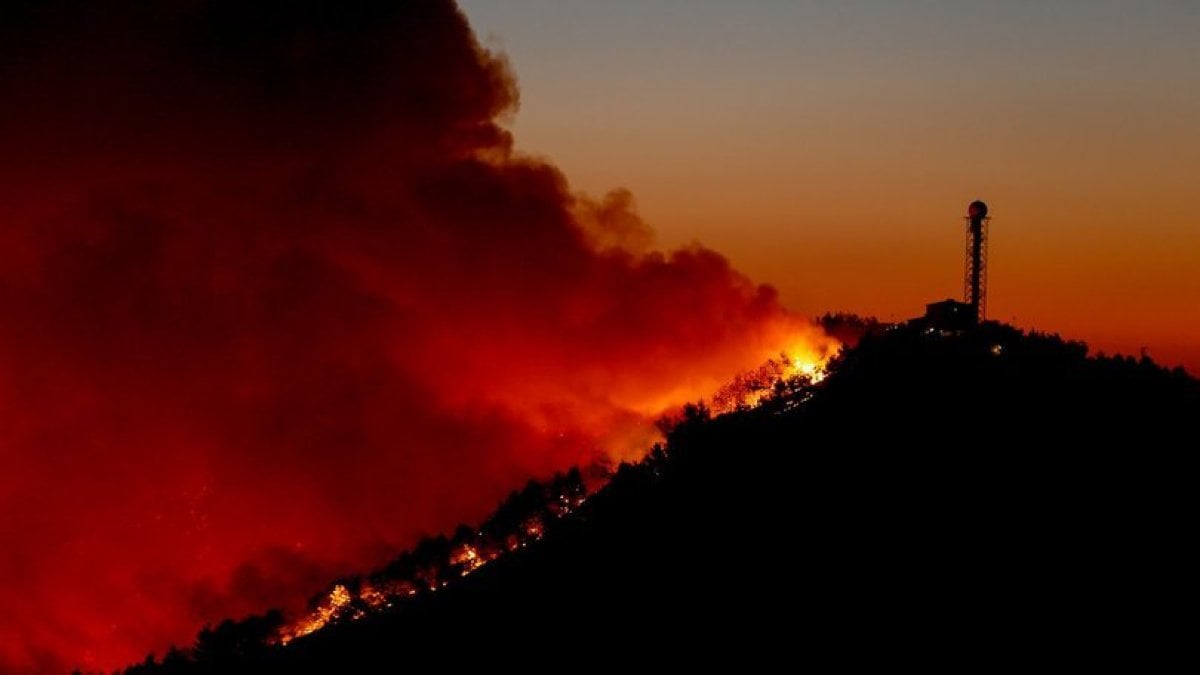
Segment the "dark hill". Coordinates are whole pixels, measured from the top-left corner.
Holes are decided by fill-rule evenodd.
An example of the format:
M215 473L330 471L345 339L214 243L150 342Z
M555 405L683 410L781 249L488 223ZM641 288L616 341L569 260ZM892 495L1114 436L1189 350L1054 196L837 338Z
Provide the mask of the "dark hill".
M1087 357L1085 346L989 324L969 333L949 336L905 326L868 337L840 359L825 383L790 389L760 408L712 418L695 408L670 432L668 445L639 465L623 466L609 485L570 516L547 523L544 538L435 593L423 593L389 611L333 625L282 648L258 644L271 620L227 625L207 634L194 657L177 654L148 671L424 671L435 666L564 670L605 663L630 668L659 664L744 670L874 664L965 667L1132 662L1144 667L1183 643L1194 571L1192 497L1200 382L1142 359Z

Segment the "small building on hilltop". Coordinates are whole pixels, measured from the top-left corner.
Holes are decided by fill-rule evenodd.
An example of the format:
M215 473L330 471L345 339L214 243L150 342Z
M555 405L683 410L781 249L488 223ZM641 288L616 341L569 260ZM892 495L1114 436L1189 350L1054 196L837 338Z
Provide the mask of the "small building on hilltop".
M978 324L978 312L976 306L971 303L961 302L951 299L927 304L924 319L924 325L935 330L948 332L969 330Z

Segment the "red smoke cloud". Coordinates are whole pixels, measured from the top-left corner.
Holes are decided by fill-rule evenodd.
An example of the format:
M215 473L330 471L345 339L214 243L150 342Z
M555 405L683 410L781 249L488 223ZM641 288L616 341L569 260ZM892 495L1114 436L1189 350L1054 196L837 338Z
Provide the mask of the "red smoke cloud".
M517 92L504 60L480 48L450 0L355 4L292 0L75 3L33 0L0 5L0 400L0 670L112 667L189 638L202 623L297 602L338 573L368 568L421 534L480 517L522 480L608 453L631 454L642 448L657 412L715 389L727 376L803 339L806 329L780 307L771 288L752 284L715 253L698 247L665 255L649 251L650 234L622 192L597 202L574 198L563 176L546 162L514 155L500 121L516 108Z

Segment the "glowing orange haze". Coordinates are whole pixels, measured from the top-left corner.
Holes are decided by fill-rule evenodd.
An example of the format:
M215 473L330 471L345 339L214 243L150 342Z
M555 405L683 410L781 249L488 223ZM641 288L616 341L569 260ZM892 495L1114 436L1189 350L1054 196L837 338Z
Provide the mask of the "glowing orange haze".
M1200 175L1200 42L1194 39L1199 16L1195 3L1156 3L1137 12L1127 3L1064 2L1050 3L651 3L617 0L607 3L463 0L481 35L497 35L520 72L524 99L515 126L519 147L551 156L582 190L624 185L635 193L642 213L669 245L699 240L724 252L739 268L778 287L785 305L808 315L834 309L899 318L914 316L928 300L961 296L962 220L968 201L982 197L992 208L990 316L1088 341L1095 348L1137 354L1143 345L1155 359L1200 371L1200 225L1196 213L1196 177Z
M659 412L715 391L730 376L781 352L814 362L833 346L799 317L837 308L899 319L919 313L924 302L961 293L962 211L977 196L992 205L991 316L1117 348L1200 365L1200 235L1193 214L1198 86L1113 102L1101 79L1016 77L1022 96L962 98L978 73L951 71L964 87L912 87L888 68L832 78L819 54L795 83L763 78L761 93L712 86L720 67L614 96L598 79L558 84L561 107L542 106L538 87L514 121L518 93L505 60L481 49L451 0L385 3L196 1L80 3L42 0L0 6L0 411L0 671L114 667L189 638L202 623L300 602L341 574L370 569L422 535L478 519L524 479L608 454L635 453L651 439ZM722 3L636 3L699 13ZM560 164L525 156L514 147L550 153ZM739 14L775 4L742 3ZM664 61L640 59L647 73Z
M1200 156L1196 136L1171 136L1180 130L1162 129L1158 141L1134 153L1098 144L1088 151L1084 134L1105 132L1071 127L1055 142L1000 137L979 152L987 159L964 170L960 151L937 136L917 139L904 128L878 130L871 134L834 124L835 110L826 111L831 119L809 128L795 121L805 152L758 137L752 124L741 137L713 139L708 130L682 122L670 137L638 138L604 147L589 133L562 134L520 123L518 138L530 148L546 149L583 188L611 184L619 163L627 163L623 183L635 190L641 212L671 245L699 239L727 254L741 268L778 286L785 304L810 315L836 309L901 320L921 313L924 302L962 295L963 217L969 200L982 197L992 209L989 276L990 317L1087 341L1094 348L1137 355L1143 346L1159 361L1200 372L1200 231L1193 208L1195 159ZM1080 157L1107 152L1106 164L1079 166ZM921 156L921 171L910 170L904 148ZM1190 155L1169 149L1175 140L1194 147ZM638 162L653 147L655 162ZM850 148L869 148L865 158Z
M423 534L480 519L524 480L611 454L621 457L645 448L660 412L714 391L725 379L787 349L812 362L833 344L781 305L774 290L742 275L720 254L697 245L662 253L622 192L597 200L576 198L555 166L513 153L511 136L495 121L513 110L517 94L505 62L480 49L450 0L354 5L313 0L261 5L227 0L165 4L113 0L94 7L47 0L0 6L0 101L0 146L0 464L0 671L114 667L189 639L202 624L275 606L292 608L340 574L371 569Z
M932 160L939 177L916 180L899 166L876 170L889 177L872 185L869 199L847 190L851 171L810 182L793 174L767 177L735 203L758 213L759 232L731 231L721 223L739 215L725 206L730 202L658 194L639 188L639 202L648 219L675 241L697 236L728 254L739 267L776 285L788 306L811 314L836 309L901 320L919 314L927 301L962 296L963 217L968 200L982 196L992 208L989 273L989 317L1026 328L1055 332L1088 342L1094 349L1136 355L1144 348L1160 363L1185 366L1194 374L1200 373L1200 247L1200 228L1186 204L1193 187L1183 184L1194 172L1153 178L1154 183L1120 167L1087 184L1067 160L1043 163L1037 172L965 180L954 172L954 153ZM728 191L737 190L736 181L720 183ZM1059 173L1070 177L1070 186L1054 176ZM1095 199L1086 193L1094 188L1100 195Z

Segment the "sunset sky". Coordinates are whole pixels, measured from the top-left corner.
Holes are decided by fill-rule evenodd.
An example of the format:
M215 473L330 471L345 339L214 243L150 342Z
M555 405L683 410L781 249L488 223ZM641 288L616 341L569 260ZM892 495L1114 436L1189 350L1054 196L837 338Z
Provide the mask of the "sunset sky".
M1193 3L848 3L482 0L400 2L176 0L0 1L0 466L0 672L107 670L186 643L202 625L278 607L293 613L334 578L377 568L423 536L481 520L515 487L565 468L640 457L660 435L656 422L779 354L810 370L838 346L804 319L829 310L901 320L921 313L925 302L960 296L966 204L979 197L991 205L990 316L1120 350L1200 369L1200 231L1193 210L1200 157L1200 5Z
M846 310L899 319L920 313L924 302L961 294L962 220L967 202L978 197L990 203L992 215L989 316L1089 341L1095 348L1136 353L1144 346L1159 360L1200 371L1200 226L1194 209L1200 173L1200 5L1193 2L856 2L569 0L464 0L461 4L484 43L508 53L521 86L521 108L512 123L519 149L553 158L577 190L600 194L616 186L628 187L664 246L698 240L726 254L742 271L779 288L786 305L805 313Z

